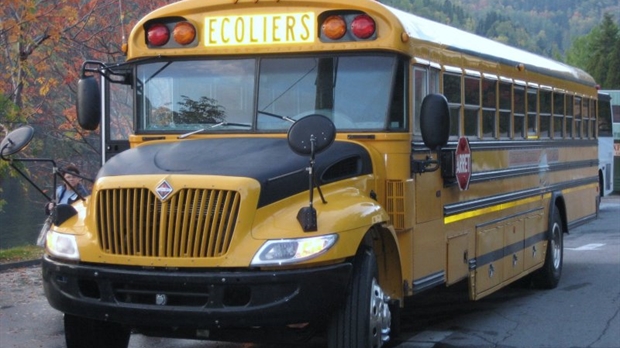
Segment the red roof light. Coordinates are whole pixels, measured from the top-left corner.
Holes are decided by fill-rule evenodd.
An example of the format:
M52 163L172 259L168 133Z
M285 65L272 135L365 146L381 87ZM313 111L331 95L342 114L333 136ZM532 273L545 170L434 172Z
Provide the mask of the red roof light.
M370 37L374 34L376 30L376 26L374 20L368 15L363 14L356 17L351 24L351 31L357 38L362 39L366 39Z
M170 34L169 30L165 25L160 23L152 24L148 29L147 34L147 41L149 45L156 46L162 46L166 44L170 38Z

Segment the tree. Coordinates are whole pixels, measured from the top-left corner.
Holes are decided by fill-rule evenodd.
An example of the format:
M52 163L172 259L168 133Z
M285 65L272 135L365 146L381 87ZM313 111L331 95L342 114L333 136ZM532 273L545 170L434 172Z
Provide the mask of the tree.
M612 14L606 13L601 24L597 26L588 34L575 39L571 47L567 52L567 62L572 65L579 67L590 73L603 89L620 89L620 31L617 24L613 23Z
M591 73L594 78L599 82L602 88L607 89L612 89L620 87L620 70L611 70L610 66L619 66L620 56L617 48L620 43L620 35L618 27L614 22L610 13L605 13L603 21L599 26L600 30L599 35L593 38L591 49L592 55L586 66L586 70Z
M118 5L124 4L121 0L4 0L0 10L0 93L5 96L0 102L0 122L8 132L26 123L35 128L35 140L23 155L29 157L52 157L67 162L75 162L87 174L93 176L98 167L98 132L83 131L77 124L75 110L75 88L80 72L82 61L89 59L116 61L123 59L121 36L130 28L129 24L134 23L147 12L172 1L135 0L127 3L122 16ZM32 173L35 177L49 177L49 169L34 166ZM8 173L0 162L0 179Z
M224 107L216 103L216 100L205 96L200 97L200 99L196 101L187 96L182 95L183 101L177 103L182 107L178 113L177 117L179 121L177 122L184 124L195 124L216 123L223 122L226 117Z

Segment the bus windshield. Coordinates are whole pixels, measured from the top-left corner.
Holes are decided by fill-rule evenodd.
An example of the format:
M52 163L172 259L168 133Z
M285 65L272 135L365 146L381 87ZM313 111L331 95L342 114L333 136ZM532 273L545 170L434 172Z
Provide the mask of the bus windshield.
M275 58L160 61L137 65L137 104L139 132L183 132L201 130L205 132L238 131L286 131L295 120L311 114L322 114L332 119L338 129L360 131L405 130L404 78L395 55L369 55L363 56L299 57Z

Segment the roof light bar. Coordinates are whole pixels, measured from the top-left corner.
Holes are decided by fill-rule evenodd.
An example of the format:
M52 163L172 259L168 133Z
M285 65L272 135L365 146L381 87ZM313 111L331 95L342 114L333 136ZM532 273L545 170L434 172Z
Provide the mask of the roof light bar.
M319 15L319 21L321 21L321 26L320 37L323 42L345 42L373 40L377 38L377 25L373 18L366 14L359 11L329 11Z

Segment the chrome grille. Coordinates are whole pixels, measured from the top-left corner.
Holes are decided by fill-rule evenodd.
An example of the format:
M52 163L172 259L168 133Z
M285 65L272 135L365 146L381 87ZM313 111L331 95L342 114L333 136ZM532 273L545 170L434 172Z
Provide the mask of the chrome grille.
M97 223L100 248L106 253L119 255L163 257L195 257L200 258L217 257L226 253L230 244L239 209L240 199L239 192L233 191L202 189L182 189L162 203L153 192L145 188L123 188L121 189L105 189L98 192L97 197L98 218Z

